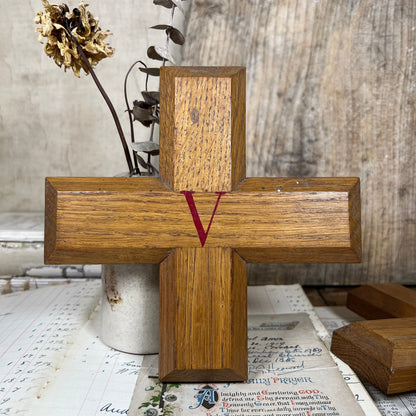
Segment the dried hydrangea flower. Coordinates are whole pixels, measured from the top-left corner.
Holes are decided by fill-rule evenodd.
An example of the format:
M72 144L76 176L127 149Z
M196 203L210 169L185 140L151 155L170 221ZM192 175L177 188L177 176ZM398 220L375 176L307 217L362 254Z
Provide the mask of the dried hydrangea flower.
M39 33L39 42L43 44L43 38L46 38L45 53L52 58L59 67L72 68L75 75L79 78L81 67L87 74L90 72L87 65L82 58L77 48L77 42L84 52L89 63L93 67L101 60L114 54L114 51L105 40L108 36L112 34L110 31L103 31L98 25L98 19L93 16L86 8L89 4L80 3L79 7L70 12L68 6L64 4L51 4L46 0L42 0L45 12L38 12L34 20L36 24L42 25L35 30Z

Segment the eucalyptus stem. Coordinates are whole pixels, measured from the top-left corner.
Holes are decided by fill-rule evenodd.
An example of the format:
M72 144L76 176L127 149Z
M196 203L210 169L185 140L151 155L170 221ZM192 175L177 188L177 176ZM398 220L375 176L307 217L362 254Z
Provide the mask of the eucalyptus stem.
M95 83L106 103L113 117L123 148L127 164L129 169L130 175L133 175L134 169L131 157L127 143L118 117L114 107L111 101L95 73L88 59L79 43L68 28L65 28L67 32L70 37L74 42L80 55L87 67Z
M173 24L173 20L176 6L174 5L173 5L171 14L170 18L170 22L169 25L172 26ZM169 48L170 32L168 32L167 35L166 46L167 51ZM164 67L166 63L166 59L164 57L163 59L162 66Z
M129 104L127 92L127 81L130 73L136 64L140 63L145 67L147 66L140 59L133 64L131 66L126 74L124 82L124 96L128 114L130 127L131 142L134 143L135 141L134 130L132 112L130 107ZM140 175L140 170L138 164L138 160L137 155L135 151L133 151L134 159L135 169ZM147 90L147 86L146 84L146 88Z

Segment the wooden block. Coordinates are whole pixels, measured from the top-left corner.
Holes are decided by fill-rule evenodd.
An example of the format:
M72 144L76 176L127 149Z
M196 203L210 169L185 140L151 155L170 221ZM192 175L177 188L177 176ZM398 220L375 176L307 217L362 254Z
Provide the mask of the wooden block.
M331 351L338 357L349 365L355 371L361 374L386 394L391 394L409 391L416 389L416 317L407 318L380 320L357 322L334 331L332 340Z
M358 288L354 289L348 293L347 302L347 307L367 319L401 318L408 317L412 317L416 316L416 291L395 283L379 284L365 285Z
M246 176L245 135L245 67L162 67L160 87L162 97L160 107L161 118L160 131L160 178L175 191L189 190L203 192L231 192Z
M247 331L246 264L233 250L226 248L185 248L176 250L160 264L160 348L159 379L165 382L181 381L186 382L231 381L244 381L247 377Z

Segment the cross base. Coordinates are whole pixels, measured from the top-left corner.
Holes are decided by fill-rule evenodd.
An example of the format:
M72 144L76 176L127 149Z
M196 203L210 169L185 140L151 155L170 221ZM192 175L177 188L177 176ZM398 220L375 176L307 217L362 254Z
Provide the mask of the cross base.
M160 349L159 376L160 380L166 382L184 381L188 382L241 381L247 379L247 281L246 277L247 267L245 262L232 248L178 248L160 264L160 274Z

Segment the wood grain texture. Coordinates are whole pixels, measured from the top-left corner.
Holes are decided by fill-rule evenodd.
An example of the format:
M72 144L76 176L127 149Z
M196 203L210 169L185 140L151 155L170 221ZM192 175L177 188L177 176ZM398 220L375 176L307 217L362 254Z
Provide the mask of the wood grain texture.
M161 263L160 298L160 346L159 377L161 381L168 382L180 381L185 382L234 381L247 380L247 331L246 264L233 250L226 248L182 248L176 250Z
M416 317L416 290L407 288L401 285L394 283L384 284L364 285L349 292L347 298L347 307L367 319L405 318L406 317Z
M193 0L186 33L183 63L187 65L243 65L247 67L247 176L361 176L363 220L363 261L361 265L249 265L249 283L261 284L265 283L352 284L385 282L392 281L414 283L416 278L416 222L414 212L416 197L414 133L416 129L415 105L416 67L416 5L410 0L379 1L361 0L334 1L272 0Z
M160 178L175 191L188 190L202 192L232 191L245 176L245 68L238 67L230 68L204 68L164 67L161 71L161 109L160 152Z
M416 389L416 317L392 319L357 322L334 331L331 346L331 351L358 372L363 375L374 385L387 394L391 394L409 391Z
M173 249L179 247L202 247L184 195L170 190L156 178L47 178L47 200L52 198L57 207L46 212L47 233L45 238L52 243L45 246L45 262L50 264L75 262L96 263L158 263ZM206 243L206 247L232 247L249 262L305 262L327 262L360 261L359 181L355 178L310 178L306 179L268 178L249 178L240 185L236 191L223 195L218 205ZM207 229L217 198L216 193L194 193L195 203L203 226Z

